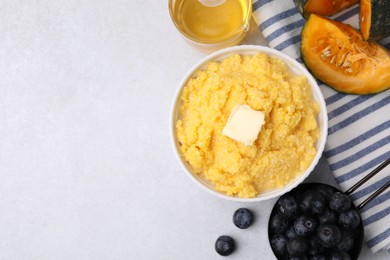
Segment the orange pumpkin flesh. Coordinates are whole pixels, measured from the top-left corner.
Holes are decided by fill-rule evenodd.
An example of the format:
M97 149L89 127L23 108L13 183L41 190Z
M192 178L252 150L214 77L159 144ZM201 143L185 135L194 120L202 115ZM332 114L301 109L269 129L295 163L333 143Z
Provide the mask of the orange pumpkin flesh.
M313 14L311 14L302 31L301 48L301 53L305 64L315 77L336 90L342 92L354 94L368 94L380 92L390 88L390 52L380 45L372 41L364 41L360 33L355 29L348 25Z
M360 30L362 34L364 40L370 39L369 38L371 23L371 1L367 0L361 0L360 9L360 20L359 18L360 26Z
M356 4L360 1L358 0L341 0L337 1L333 0L307 0L306 4L305 4L303 9L305 16L307 16L312 13L324 16L329 16L334 14L340 11L350 7L355 4Z
M360 30L365 40L370 39L378 40L390 35L390 0L360 0Z

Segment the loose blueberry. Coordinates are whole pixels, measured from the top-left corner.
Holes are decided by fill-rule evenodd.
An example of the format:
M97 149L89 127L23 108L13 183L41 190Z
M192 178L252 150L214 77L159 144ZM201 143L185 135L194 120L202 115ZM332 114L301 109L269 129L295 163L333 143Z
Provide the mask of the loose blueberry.
M349 232L342 232L342 236L340 241L337 245L337 248L341 250L342 251L348 252L349 251L353 248L354 244L354 240L353 235Z
M329 203L329 207L333 210L337 212L344 212L350 209L351 205L351 200L349 196L343 193L339 192L335 192L332 196L330 201Z
M294 227L295 226L290 226L286 231L285 233L287 238L290 239L292 239L298 236L298 235L295 230Z
M289 195L283 195L277 202L277 210L281 216L285 217L285 218L290 220L298 216L299 212L299 206L297 201L293 196Z
M232 237L224 235L219 237L218 238L215 243L215 248L216 252L222 256L227 256L234 252L235 247L235 243Z
M271 246L274 252L277 256L283 256L286 252L286 247L288 239L283 235L281 234L277 234L273 236L271 240Z
M349 260L351 259L348 253L338 250L332 250L329 256L329 260Z
M355 209L351 209L347 211L340 213L339 218L339 225L344 229L349 230L353 230L359 226L360 222L360 217L358 213Z
M289 224L288 220L284 218L280 215L278 214L274 214L271 219L270 222L270 227L272 232L277 234L284 233L287 229L289 225Z
M331 223L336 223L338 219L337 214L337 213L329 208L326 208L322 213L318 215L318 219L320 224Z
M315 231L317 227L317 223L313 218L309 217L303 215L297 218L294 223L294 229L297 234L301 236L306 236L311 234Z
M308 247L307 243L304 238L300 237L296 237L298 238L290 239L287 243L286 248L289 255L292 256L301 256L305 254L308 249Z
M236 210L233 215L233 222L235 225L236 226L241 229L245 229L249 227L252 224L253 220L253 216L252 212L248 209L244 208L240 208Z
M320 214L324 209L326 205L325 200L322 194L315 190L310 190L306 192L305 192L300 203L300 208L304 214L309 215L316 214Z
M330 248L335 246L340 242L341 238L341 232L339 228L334 224L323 224L318 227L317 232L317 236L321 245L327 248Z

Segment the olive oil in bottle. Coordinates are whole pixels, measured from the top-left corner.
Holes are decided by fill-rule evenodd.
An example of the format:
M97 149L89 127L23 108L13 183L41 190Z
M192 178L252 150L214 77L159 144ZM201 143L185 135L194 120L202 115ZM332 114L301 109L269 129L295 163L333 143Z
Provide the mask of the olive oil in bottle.
M171 15L177 28L188 38L196 42L208 44L220 43L238 37L246 32L249 28L249 23L251 15L251 0L171 0Z

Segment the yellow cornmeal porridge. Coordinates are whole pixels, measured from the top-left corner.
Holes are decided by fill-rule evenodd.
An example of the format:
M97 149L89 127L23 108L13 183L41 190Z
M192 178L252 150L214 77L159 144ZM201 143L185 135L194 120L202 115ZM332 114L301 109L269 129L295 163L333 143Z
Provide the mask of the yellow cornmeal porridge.
M193 171L214 184L216 189L229 195L246 198L253 197L267 190L282 187L305 171L311 163L316 153L315 144L319 137L319 130L316 118L319 111L319 105L313 100L311 88L304 76L293 76L289 73L288 68L282 61L263 54L248 56L241 56L237 54L224 59L220 62L211 62L188 81L181 94L181 104L179 110L179 119L176 124L176 134L179 144L182 158L188 162ZM246 146L223 135L222 131L234 106L243 104L249 105L251 108L265 113L265 122L254 144L250 146Z

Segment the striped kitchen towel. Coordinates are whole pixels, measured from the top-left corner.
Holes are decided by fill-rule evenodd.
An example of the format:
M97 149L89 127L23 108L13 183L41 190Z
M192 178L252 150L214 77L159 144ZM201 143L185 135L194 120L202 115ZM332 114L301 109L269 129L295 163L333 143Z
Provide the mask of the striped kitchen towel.
M336 179L342 190L346 190L381 163L390 157L390 90L374 95L361 96L357 95L349 95L336 92L324 84L319 84L326 101L329 120L328 139L324 154ZM269 46L283 52L302 62L299 49L300 43L300 34L305 21L297 11L292 0L253 0L253 15L260 30L266 39ZM361 211L365 232L366 245L374 252L384 248L390 251L390 189L365 206ZM352 198L357 205L390 179L390 167L387 167L353 194ZM359 6L356 5L331 18L350 24L358 29L358 20ZM380 41L386 48L390 49L390 37Z

